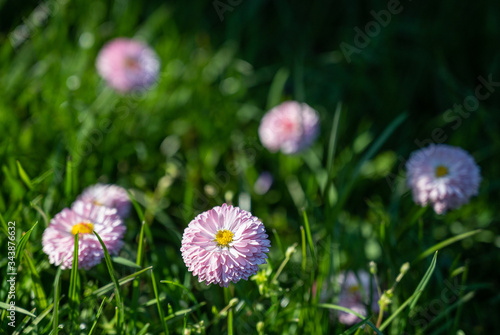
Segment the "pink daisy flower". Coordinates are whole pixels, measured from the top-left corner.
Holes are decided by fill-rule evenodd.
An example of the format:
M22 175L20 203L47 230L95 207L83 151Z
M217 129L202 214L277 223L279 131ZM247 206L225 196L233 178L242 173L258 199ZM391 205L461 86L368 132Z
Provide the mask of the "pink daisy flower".
M122 238L123 238L126 228L114 209L94 205L90 203L79 202L74 205L72 209L65 208L52 219L49 225L44 231L42 239L43 250L49 257L50 263L57 266L61 265L62 269L72 268L74 245L74 234L80 233L78 250L79 248L78 269L82 268L87 270L100 263L105 254L97 238L93 233L94 231L99 234L110 254L117 255L123 244Z
M451 209L457 208L469 202L470 197L478 194L478 190L481 179L480 170L473 157L464 150L460 148L442 144L437 145L431 145L413 153L406 164L407 174L407 185L411 188L414 201L421 206L432 205L434 210L437 214L442 214Z
M372 293L372 299L371 312L378 313L379 309L378 303L379 297L375 281L370 279L369 273L365 271L359 271L357 278L354 272L341 273L337 278L338 282L341 286L338 305L348 308L366 317L367 313L366 309L370 302L370 293ZM337 315L339 322L346 325L352 325L362 320L356 316L349 313L339 311ZM371 285L371 291L370 291L370 283Z
M259 136L262 143L266 148L272 152L276 152L280 150L286 154L294 154L310 146L317 137L319 133L319 114L307 104L294 101L286 101L270 110L262 119L259 128Z
M157 79L160 68L160 62L156 53L145 44L139 41L125 38L117 38L106 44L99 53L96 62L97 71L106 81L108 85L121 92L126 92L143 89L150 87Z
M207 285L213 283L226 287L232 282L236 283L241 279L248 280L249 276L256 274L258 270L258 264L265 264L270 245L263 223L250 213L230 205L223 204L201 214L190 222L183 235L181 251L184 262L193 275L199 277L199 282L205 281Z
M97 184L86 188L78 198L75 204L79 202L84 202L91 203L98 206L103 206L116 209L118 215L122 218L127 217L130 211L131 203L127 191L123 188L119 186L110 184Z

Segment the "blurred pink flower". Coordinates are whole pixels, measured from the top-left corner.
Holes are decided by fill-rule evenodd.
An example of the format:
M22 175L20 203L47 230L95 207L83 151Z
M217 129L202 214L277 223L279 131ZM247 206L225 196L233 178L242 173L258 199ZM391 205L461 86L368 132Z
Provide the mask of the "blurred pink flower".
M425 206L430 203L437 214L442 214L451 209L457 208L469 202L470 197L478 194L478 190L481 179L480 170L473 158L464 150L458 147L441 144L439 145L432 145L412 153L406 165L407 173L407 184L411 188L414 201L421 206Z
M103 206L116 209L118 215L122 218L127 217L130 211L131 203L127 191L123 188L119 186L110 184L97 184L86 188L78 198L75 204L81 201L94 204L94 205Z
M98 55L96 62L97 71L106 81L109 85L118 91L125 92L149 88L156 80L160 69L160 62L156 53L145 44L137 40L122 38L117 38L107 43L101 50Z
M260 195L264 194L268 192L273 183L273 178L272 174L266 171L260 174L257 180L254 185L254 189L255 193Z
M43 234L42 241L43 250L49 257L50 263L58 266L62 264L62 269L71 268L72 266L74 246L74 235L80 232L79 241L79 267L87 270L100 263L104 255L103 249L93 231L97 232L103 241L110 254L117 255L123 244L122 239L126 229L121 220L114 209L94 205L90 203L79 202L71 209L65 208L52 219Z
M370 302L370 292L372 300L371 311L377 313L379 310L378 302L379 296L374 278L370 280L370 274L365 271L360 271L357 273L358 277L356 277L355 273L350 271L346 273L342 272L337 278L338 282L341 286L341 292L340 290L338 305L348 308L364 316L367 316L366 306L368 306ZM357 316L349 313L338 311L338 321L349 326L361 321Z
M248 280L249 276L256 274L258 270L258 265L266 263L267 253L270 247L270 243L263 224L259 219L248 212L229 205L223 204L201 214L191 221L183 234L181 251L185 264L194 276L198 276L200 282L204 281L207 285L213 283L226 287L232 282L236 283L241 279Z
M280 150L286 154L294 154L310 146L317 137L319 133L319 118L318 113L307 104L294 101L286 101L272 109L262 118L259 129L259 136L262 143L266 148L272 152L276 152Z

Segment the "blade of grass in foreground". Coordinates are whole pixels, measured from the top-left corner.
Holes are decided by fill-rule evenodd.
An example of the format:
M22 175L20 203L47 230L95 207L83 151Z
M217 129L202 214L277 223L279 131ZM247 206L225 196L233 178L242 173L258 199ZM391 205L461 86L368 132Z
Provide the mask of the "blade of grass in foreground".
M151 266L129 275L122 278L118 281L119 285L121 286L133 280L139 275L151 269L153 267ZM86 299L87 298L91 296L100 296L107 293L109 291L113 288L114 284L115 283L109 283L92 292L91 293L86 295Z
M379 335L383 335L383 334L373 323L369 321L369 318L366 318L362 315L352 310L338 305L332 304L319 304L318 307L337 310L345 312L356 316L367 323L375 332L375 333Z
M36 225L38 224L38 221L22 236L17 245L16 255L16 259L19 257L21 257L31 234L31 233Z
M436 250L441 249L449 245L466 238L474 235L482 231L481 229L480 229L468 232L452 237L429 248L423 252L417 257L417 261L422 259L426 257L436 251Z
M32 316L26 316L18 326L14 332L13 331L12 335L18 335L24 332L23 331L23 330L26 326L30 320L30 317ZM31 311L32 313L35 312L36 308Z
M138 304L139 294L139 279L135 279L133 283L132 307L133 314L132 315L131 325L131 329L135 329L135 325L137 317ZM144 240L144 231L146 223L142 220L141 228L139 236L139 241L137 253L136 263L135 264L139 267L143 266L142 265L143 253L145 241ZM140 206L139 209L140 211Z
M104 306L107 302L107 297L104 297L102 302L96 315L96 318L93 324L89 333L89 335L92 335L96 327L100 316L102 312Z
M124 307L123 302L120 291L120 286L118 281L115 275L114 270L109 253L104 243L98 234L94 230L93 234L94 233L98 239L102 247L104 252L104 256L108 271L113 282L115 287L115 291L117 310L118 315L117 322L117 334L121 334L124 320Z
M33 318L36 318L37 316L31 312L30 312L27 310L16 306L15 309L16 312L29 316ZM0 301L0 308L3 309L7 310L10 308L10 304L5 303Z
M16 161L19 175L21 179L31 191L33 189L33 185L29 177L23 168L20 162L18 161Z
M70 274L70 281L68 297L69 299L71 309L70 314L70 318L72 326L73 332L78 328L79 324L78 320L79 312L79 282L78 270L79 252L79 233L74 234L74 242L73 259L72 266Z
M274 77L273 81L271 84L268 97L267 106L266 106L268 110L274 107L280 103L283 91L287 80L289 76L289 70L285 68L280 68Z
M31 284L33 292L35 296L35 300L37 305L43 310L47 308L47 301L46 296L40 277L32 259L26 250L24 250L24 259L27 264L31 274Z
M60 266L59 265L54 281L54 304L53 321L52 334L57 335L59 330L58 324L59 308L60 290L61 292L60 279L62 271Z
M153 269L151 269L151 276L153 287L154 292L157 303L157 306L160 318L166 335L170 334L169 333L167 324L165 320L163 309L161 307L160 301L158 293L156 280L155 278Z
M390 316L384 321L380 327L380 330L383 331L396 317L398 315L410 304L415 305L428 282L435 268L437 260L437 250L434 256L429 267L423 277L421 281L412 295Z

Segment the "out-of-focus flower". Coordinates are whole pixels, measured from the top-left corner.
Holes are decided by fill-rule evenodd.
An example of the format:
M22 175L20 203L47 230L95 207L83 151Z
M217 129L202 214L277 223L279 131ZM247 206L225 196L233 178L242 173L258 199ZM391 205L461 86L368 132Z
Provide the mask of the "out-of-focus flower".
M406 164L407 174L407 185L411 188L414 201L421 206L425 206L430 203L437 214L442 214L451 209L457 208L469 202L471 197L478 194L478 190L481 179L480 170L478 166L471 155L461 148L448 145L441 144L439 145L431 145L413 153Z
M294 101L286 101L272 109L262 118L259 129L259 136L262 143L266 148L272 152L276 152L280 150L286 154L294 154L310 146L317 137L319 133L319 118L318 113L307 104Z
M130 211L131 203L127 191L123 188L119 186L110 184L96 184L85 189L74 204L73 207L79 202L91 203L98 206L103 206L116 209L118 215L122 218L127 217Z
M337 278L338 281L341 286L341 292L340 290L338 305L348 308L364 316L367 316L366 306L368 306L370 302L370 294L372 294L372 301L371 310L375 313L379 311L378 301L379 297L375 281L370 279L370 274L365 271L359 271L357 278L354 272L341 273ZM349 313L338 311L338 321L347 325L351 325L361 321L358 317Z
M236 283L241 279L248 280L249 276L256 274L258 270L258 265L266 263L267 253L270 247L270 243L263 224L259 219L248 212L229 205L223 204L201 214L190 222L183 235L181 251L185 264L194 276L198 276L200 282L204 281L207 285L213 283L226 287L232 282Z
M62 269L71 268L72 266L74 246L74 236L79 232L78 261L78 267L87 270L100 263L104 256L104 252L97 238L93 233L94 231L99 234L110 254L117 255L123 244L122 239L126 229L121 219L116 213L115 209L100 206L96 206L90 203L77 202L72 209L65 208L52 219L49 225L44 231L42 239L43 250L49 257L49 262L57 266L61 265Z
M266 171L260 174L257 180L254 185L254 192L260 195L267 193L272 185L273 181L273 177L271 173L270 173Z
M160 68L160 62L156 53L149 47L145 44L137 40L122 38L118 38L109 42L103 47L99 53L96 61L96 65L98 72L106 81L109 85L118 91L122 92L145 89L151 86L157 79Z

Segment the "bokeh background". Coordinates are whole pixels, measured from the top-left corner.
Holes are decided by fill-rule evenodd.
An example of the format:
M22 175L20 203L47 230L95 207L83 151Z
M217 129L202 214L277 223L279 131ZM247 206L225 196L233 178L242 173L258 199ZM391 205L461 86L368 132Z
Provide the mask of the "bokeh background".
M189 1L0 1L0 182L0 211L5 221L17 220L19 236L38 220L27 248L39 272L41 285L50 298L56 269L41 250L40 237L50 218L74 200L84 187L100 182L117 184L130 190L144 211L149 230L145 265L154 265L156 278L179 282L194 292L200 303L195 313L168 320L171 333L181 332L185 328L217 335L226 332L225 318L216 315L225 305L222 290L197 283L186 270L179 252L181 234L194 215L227 201L248 208L264 222L271 238L270 269L275 274L289 246L298 243L296 252L266 296L260 293L254 280L234 286L234 295L242 300L235 312L239 333L257 333L256 322L263 321L266 334L340 334L344 329L329 311L313 307L322 297L309 298L310 290L321 282L329 283L340 270L367 269L371 259L378 264L380 283L390 288L403 262L411 262L411 269L396 289L392 311L408 298L426 271L431 257L416 260L423 251L449 238L480 229L479 233L451 244L439 252L436 270L420 301L421 311L399 317L387 334L491 334L496 328L500 300L499 289L500 233L499 229L500 147L500 3L496 1L465 2L385 1ZM466 206L442 216L415 206L404 183L404 164L411 152L431 143L445 143L461 147L474 155L483 177L479 195ZM158 54L162 63L158 83L149 91L126 95L115 94L99 77L95 69L96 54L107 41L120 36L144 39ZM310 150L294 157L271 153L261 146L256 130L266 110L287 99L303 101L317 109L321 116L321 135ZM162 332L153 298L150 280L144 280L137 311L138 328L151 321L151 333ZM182 289L160 284L163 309L173 314L193 304ZM366 46L356 45L357 29L364 31L377 12L397 8L385 27L365 38ZM37 306L32 297L33 276L21 262L18 305L30 310ZM127 222L126 245L120 256L135 261L140 220L135 212ZM306 269L302 268L301 229L305 209L317 249L314 254L307 250ZM82 275L90 292L110 282L104 264ZM94 297L82 305L82 333L87 333L101 299ZM273 185L266 194L256 194L253 184L264 170L274 175ZM439 303L447 282L461 282L455 305ZM113 304L105 308L99 331L113 333ZM490 81L488 97L478 98L476 87ZM22 181L20 165L35 185L31 189ZM119 278L132 273L132 269L116 264ZM50 316L31 330L44 334ZM6 301L6 282L1 281L0 301ZM2 271L7 262L3 250L0 257ZM348 45L357 49L347 56L344 48ZM132 295L130 287L124 287L124 295ZM69 273L63 275L63 293ZM332 303L336 294L326 294Z

